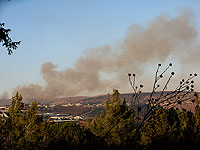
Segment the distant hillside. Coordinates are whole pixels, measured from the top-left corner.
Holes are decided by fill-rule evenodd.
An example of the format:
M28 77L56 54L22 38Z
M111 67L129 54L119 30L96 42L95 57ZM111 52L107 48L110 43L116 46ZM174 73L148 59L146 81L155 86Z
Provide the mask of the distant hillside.
M86 99L90 97L82 96L74 96L76 97L72 97L56 98L49 98L51 99L47 98L49 99L44 98L40 98L34 99L35 98L23 99L23 101L24 103L29 104L34 101L37 100L38 103L47 104L51 104L58 105L66 103L76 103L84 99ZM1 99L0 101L0 105L10 105L12 101L12 99Z
M1 99L0 102L0 106L10 105L12 103L12 99Z
M36 100L40 103L47 104L50 106L47 108L39 108L39 113L45 113L45 112L62 114L62 113L66 114L70 114L74 116L79 115L80 115L84 116L88 118L92 118L96 115L100 115L101 111L105 111L104 104L107 98L107 95L98 95L100 96L96 96L90 97L84 96L66 97L62 98L42 99L43 98L39 99ZM148 93L141 93L140 98L140 104L144 107L151 93L146 92ZM184 109L182 108L189 110L194 111L194 104L190 102L184 102L183 105L178 106L179 109ZM121 98L126 100L127 103L130 103L133 97L133 93L123 93L125 94L120 94ZM11 99L8 99L4 100L0 100L0 106L9 105L12 103ZM158 92L153 95L157 97L161 94ZM28 99L24 101L26 102L30 101L28 102L35 100L33 99ZM186 97L188 97L192 99L193 95L193 93Z
M105 102L107 98L107 95L100 95L98 96L94 96L90 97L84 96L66 97L62 98L55 98L49 99L41 98L37 99L37 102L40 103L52 105L60 105L70 103L76 104L74 103L89 104L101 104ZM120 94L121 98L126 100L128 102L132 101L133 93L123 93L125 94ZM141 103L145 103L150 95L152 93L148 92L144 92L146 93L141 93L140 100ZM12 100L10 99L2 99L4 100L0 100L0 105L7 105L11 104ZM34 99L24 99L25 103L36 100ZM161 92L156 92L158 93L154 94L155 97L159 95L160 93ZM192 95L191 96L192 98Z

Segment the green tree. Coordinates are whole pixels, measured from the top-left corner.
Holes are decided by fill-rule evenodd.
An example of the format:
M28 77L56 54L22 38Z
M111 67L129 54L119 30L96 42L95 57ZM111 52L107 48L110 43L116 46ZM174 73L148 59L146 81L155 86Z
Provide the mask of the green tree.
M61 123L57 123L45 122L41 120L37 113L37 103L36 101L31 104L28 110L24 110L24 104L22 101L22 96L18 93L11 99L13 99L12 103L9 109L9 117L3 120L2 118L0 121L0 145L1 149L26 149L24 150L31 149L64 149L68 148L73 149L80 149L80 148L98 144L96 141L96 136L89 131L89 130L74 123L67 123L69 122Z
M3 147L6 149L10 149L19 148L24 145L25 142L23 138L24 130L24 120L22 114L23 116L22 108L23 110L24 105L22 102L22 96L18 93L13 97L12 98L12 103L9 109L9 116L6 120L4 126L4 140Z
M173 148L182 149L186 149L197 146L198 142L199 143L199 139L197 143L196 141L195 141L197 137L197 133L195 133L195 117L193 113L189 111L185 111L176 110L173 108L168 109L158 108L155 113L151 118L143 127L141 131L141 136L142 134L141 140L141 144L146 146L146 148L151 149L169 149L173 147Z
M199 107L200 102L198 93L196 91L194 98L192 102L194 103L194 123L195 121L194 130L195 135L194 142L196 143L200 143L200 105Z
M157 145L154 147L158 147L159 145L163 146L162 144L166 145L164 146L170 145L170 141L173 141L176 137L177 131L177 127L179 123L178 120L178 116L175 110L173 109L166 109L158 108L158 109L152 117L143 127L141 131L141 144L143 145L152 146Z
M9 32L12 30L8 29L5 29L4 27L4 23L0 23L0 42L4 43L1 45L4 46L8 49L7 50L9 55L10 55L14 52L12 51L18 48L18 45L20 45L21 41L15 42L13 42L9 35Z
M93 144L91 142L91 138L89 141L89 135L91 135L93 134L78 125L74 123L66 122L62 123L55 123L50 125L50 131L51 129L50 137L52 137L48 149L64 149L69 148L76 149L80 147L83 147L89 144L89 143Z
M24 131L25 131L24 124L24 117L22 109L24 108L24 104L22 101L22 96L18 93L13 97L12 98L12 103L10 107L9 108L9 117L4 120L3 129L3 134L2 132L3 137L3 141L1 147L4 149L20 149L25 146Z
M29 110L27 110L24 114L23 119L24 117L24 138L26 142L26 147L30 149L30 148L37 147L38 147L38 145L40 138L41 135L40 130L42 121L39 117L37 113L37 108L38 110L37 103L35 100L30 106Z
M120 93L116 90L114 88L112 98L112 100L110 95L109 94L105 105L106 113L103 110L99 117L97 115L90 123L88 120L88 127L95 135L100 137L104 139L107 143L109 145L121 145L125 144L132 135L133 128L134 129L135 129L134 116L134 112L133 110L129 110L125 100L123 102L120 97Z
M32 149L33 147L37 147L37 143L40 139L39 138L40 130L39 130L41 122L37 114L37 103L36 101L31 104L29 110L25 111L24 108L24 104L22 101L22 97L18 92L12 99L12 103L10 107L9 108L9 117L4 120L2 125L3 129L4 130L1 130L2 139L2 143L1 144L4 149Z
M9 31L10 33L11 29L8 29L4 28L5 23L0 23L0 43L2 43L2 46L6 47L9 55L10 55L14 52L12 51L15 50L19 47L17 46L20 45L21 41L13 42L10 36L9 35ZM2 2L2 0L0 0L0 5ZM11 0L7 0L9 1Z

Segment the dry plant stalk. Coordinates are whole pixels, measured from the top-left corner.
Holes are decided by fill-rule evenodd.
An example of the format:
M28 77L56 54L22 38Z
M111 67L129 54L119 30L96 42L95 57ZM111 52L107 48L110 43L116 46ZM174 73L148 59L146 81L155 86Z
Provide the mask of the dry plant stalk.
M197 76L197 74L190 74L188 78L186 80L182 79L176 88L172 91L166 91L167 88L171 80L175 73L171 72L170 76L169 76L164 85L161 89L161 87L158 83L163 77L167 71L172 65L172 63L170 63L164 70L163 72L159 73L160 68L162 64L158 64L158 66L155 75L152 91L148 99L146 108L141 108L140 97L142 92L141 89L143 88L143 84L139 86L135 85L136 79L136 75L134 74L128 74L130 84L133 90L133 97L131 101L131 105L130 109L135 109L136 114L134 119L135 119L137 127L136 132L137 133L142 126L151 118L155 111L159 108L174 108L178 105L181 105L183 102L192 100L192 97L188 95L192 93L194 93L195 95L194 88L194 82L193 78ZM141 109L147 109L145 110L141 111L143 110ZM157 90L162 89L160 91Z

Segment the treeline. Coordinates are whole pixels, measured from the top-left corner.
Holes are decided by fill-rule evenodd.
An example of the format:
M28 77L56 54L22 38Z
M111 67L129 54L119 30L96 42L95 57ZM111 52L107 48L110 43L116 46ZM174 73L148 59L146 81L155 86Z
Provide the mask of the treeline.
M91 148L96 149L172 149L188 149L197 148L200 144L200 111L198 94L190 100L194 102L195 112L170 108L157 107L148 120L144 123L138 122L139 119L135 119L138 110L134 109L130 109L125 100L122 100L118 91L113 89L113 94L108 96L105 106L106 112L102 112L100 116L96 116L93 120L87 120L87 126L81 126L74 123L70 123L66 122L62 123L51 123L42 121L42 118L37 115L37 102L33 102L30 107L26 112L22 112L24 105L22 101L22 96L17 93L12 99L13 99L12 103L9 109L9 116L6 118L0 118L0 149L4 150L19 149L23 149L27 150L32 149L38 149L42 150L49 149L87 149Z

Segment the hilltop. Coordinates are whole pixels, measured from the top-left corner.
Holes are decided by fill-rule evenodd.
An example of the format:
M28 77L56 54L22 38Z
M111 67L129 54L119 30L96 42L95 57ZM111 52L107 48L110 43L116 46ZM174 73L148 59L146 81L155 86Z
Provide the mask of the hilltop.
M56 98L48 99L40 98L42 99L37 99L38 103L39 111L41 113L49 112L50 113L69 114L76 115L81 115L90 118L90 117L94 117L94 115L99 115L101 111L104 111L104 104L107 98L107 95L99 95L97 96L90 96L92 97L86 96L78 96L70 97ZM151 93L149 92L144 92L146 93L141 93L140 98L140 102L141 106L145 106L149 97ZM184 102L181 106L178 106L179 109L185 109L193 111L194 110L193 103L189 101L188 102ZM120 98L121 97L123 101L124 98L129 105L133 97L133 93L122 93L124 94L120 94ZM10 105L11 103L11 99L6 99L4 100L0 100L0 104L1 106ZM154 94L155 97L159 96L160 92L158 92ZM35 99L25 99L25 101L32 101ZM193 95L191 94L189 96L192 100Z

